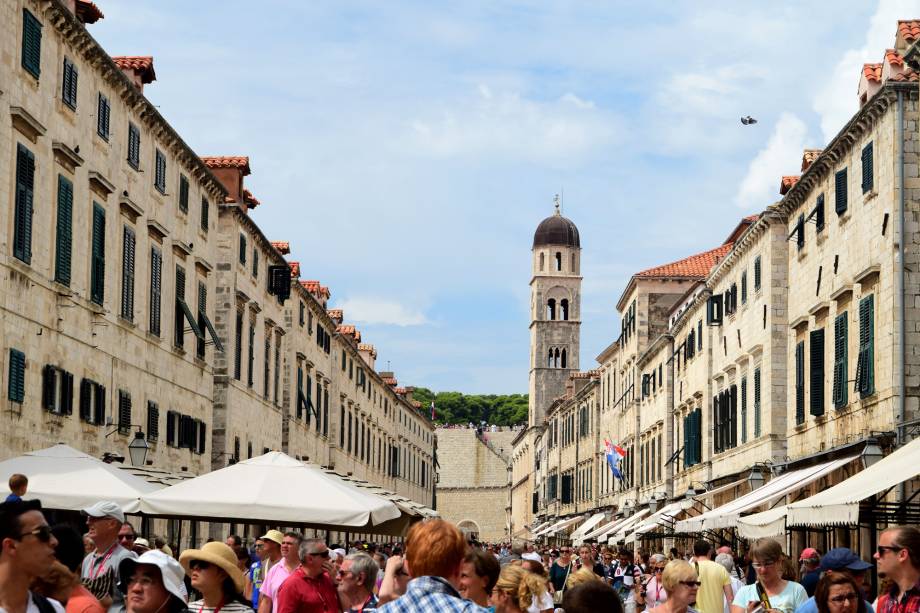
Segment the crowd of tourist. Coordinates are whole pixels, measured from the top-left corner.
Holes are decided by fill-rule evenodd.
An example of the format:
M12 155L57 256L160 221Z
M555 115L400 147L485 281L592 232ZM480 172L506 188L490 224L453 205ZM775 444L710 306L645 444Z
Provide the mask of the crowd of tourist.
M18 488L0 507L0 613L303 613L440 612L551 613L555 612L670 613L920 613L920 532L913 526L891 527L881 533L873 562L865 561L848 548L835 548L823 553L808 547L791 559L776 540L759 539L743 554L699 539L685 555L673 548L668 553L593 545L542 547L523 541L495 545L470 542L454 524L437 518L412 525L403 543L354 543L341 547L291 531L269 530L248 547L237 534L177 554L162 541L140 539L116 502L102 501L84 509L85 535L67 525L49 526L38 500L23 501L24 488ZM881 583L875 599L870 581L873 567Z

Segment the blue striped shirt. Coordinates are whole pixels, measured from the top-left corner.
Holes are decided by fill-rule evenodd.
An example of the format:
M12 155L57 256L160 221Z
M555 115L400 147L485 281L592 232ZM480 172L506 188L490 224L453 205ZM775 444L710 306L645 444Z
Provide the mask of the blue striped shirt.
M479 606L471 601L462 599L456 589L441 577L424 576L409 581L406 594L394 601L388 603L377 609L378 613L484 613L489 610Z

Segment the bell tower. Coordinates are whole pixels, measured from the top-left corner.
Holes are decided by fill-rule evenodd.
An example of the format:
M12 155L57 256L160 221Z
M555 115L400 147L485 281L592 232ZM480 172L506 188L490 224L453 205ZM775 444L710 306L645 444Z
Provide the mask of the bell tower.
M581 285L580 266L581 249L578 229L572 221L562 216L557 195L554 214L541 222L535 231L532 252L530 347L529 398L529 426L541 425L551 402L563 394L570 374L579 371L580 320Z

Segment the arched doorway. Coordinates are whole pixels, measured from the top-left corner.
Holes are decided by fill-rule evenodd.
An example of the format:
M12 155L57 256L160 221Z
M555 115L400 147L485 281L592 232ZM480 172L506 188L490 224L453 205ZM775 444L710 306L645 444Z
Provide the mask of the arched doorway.
M480 532L478 524L472 520L464 520L458 523L458 527L464 534L465 538L469 541L478 540Z

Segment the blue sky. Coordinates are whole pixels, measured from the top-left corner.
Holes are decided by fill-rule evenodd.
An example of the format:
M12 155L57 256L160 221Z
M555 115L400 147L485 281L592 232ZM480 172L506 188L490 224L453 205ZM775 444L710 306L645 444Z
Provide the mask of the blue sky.
M893 45L897 18L920 17L919 0L780 2L590 2L516 1L410 2L99 0L105 18L89 28L111 55L154 55L157 79L144 93L200 155L249 155L253 171L246 184L262 203L252 215L272 240L289 240L305 279L319 279L332 290L332 301L378 350L381 370L390 364L402 384L473 393L527 392L530 250L535 225L552 211L553 195L564 190L564 213L579 225L583 245L582 369L592 368L595 356L619 334L615 304L631 273L719 245L740 218L776 201L781 174L798 174L802 148L826 144L855 110L859 67ZM743 127L738 117L751 114L758 123Z

